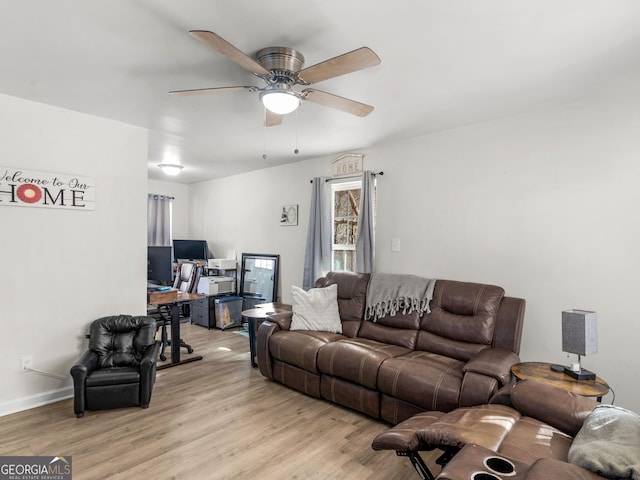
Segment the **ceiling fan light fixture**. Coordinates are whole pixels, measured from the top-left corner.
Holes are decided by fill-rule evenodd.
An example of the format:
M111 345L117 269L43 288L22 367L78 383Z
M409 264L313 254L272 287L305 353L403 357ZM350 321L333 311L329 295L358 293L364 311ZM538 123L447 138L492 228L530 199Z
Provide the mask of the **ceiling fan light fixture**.
M282 89L275 89L273 90L267 90L261 93L260 98L265 108L276 114L285 115L294 111L300 106L300 98L293 93L281 90Z
M175 176L177 176L184 167L182 165L169 163L162 163L158 165L161 169L166 175Z

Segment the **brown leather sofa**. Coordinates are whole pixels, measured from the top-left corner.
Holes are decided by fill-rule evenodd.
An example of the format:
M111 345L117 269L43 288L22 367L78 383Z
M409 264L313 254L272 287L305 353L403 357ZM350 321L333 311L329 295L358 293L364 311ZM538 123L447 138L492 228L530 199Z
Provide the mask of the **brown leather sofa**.
M314 331L290 331L292 313L273 315L259 327L257 338L257 359L260 372L266 377L312 396L325 399L395 424L425 410L450 411L458 407L484 404L505 384L511 381L510 367L518 362L525 303L523 299L505 296L502 287L446 280L436 280L430 312L422 316L416 313L387 316L374 321L364 321L367 287L371 275L345 272L330 272L327 276L316 280L315 287L337 284L339 309L342 325L342 334Z
M432 411L419 414L378 435L371 444L374 450L395 450L400 455L409 457L422 478L431 479L435 478L419 456L418 452L432 450L436 448L445 450L438 463L445 464L436 480L452 480L473 479L475 473L485 472L485 479L513 478L534 480L541 479L590 480L605 478L567 462L569 450L584 421L598 404L593 400L552 386L529 380L524 380L514 384L506 386L485 405L457 409L447 413ZM506 459L514 471L502 473L487 466L487 458Z

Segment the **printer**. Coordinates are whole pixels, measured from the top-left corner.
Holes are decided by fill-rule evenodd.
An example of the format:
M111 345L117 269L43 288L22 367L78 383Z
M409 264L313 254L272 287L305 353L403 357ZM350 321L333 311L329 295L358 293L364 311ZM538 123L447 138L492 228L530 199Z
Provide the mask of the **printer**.
M237 263L234 257L230 259L208 259L208 268L212 269L216 269L227 270L236 269Z
M236 280L234 277L218 276L204 276L200 278L197 288L197 293L208 295L212 295L231 294L236 292Z

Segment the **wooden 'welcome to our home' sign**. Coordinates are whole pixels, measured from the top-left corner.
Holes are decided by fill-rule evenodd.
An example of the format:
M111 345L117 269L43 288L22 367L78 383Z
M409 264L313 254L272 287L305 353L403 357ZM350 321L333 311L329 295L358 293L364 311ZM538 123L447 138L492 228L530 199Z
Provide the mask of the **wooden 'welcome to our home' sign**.
M0 206L37 207L62 209L95 210L95 183L93 178L47 172L35 171L0 166Z

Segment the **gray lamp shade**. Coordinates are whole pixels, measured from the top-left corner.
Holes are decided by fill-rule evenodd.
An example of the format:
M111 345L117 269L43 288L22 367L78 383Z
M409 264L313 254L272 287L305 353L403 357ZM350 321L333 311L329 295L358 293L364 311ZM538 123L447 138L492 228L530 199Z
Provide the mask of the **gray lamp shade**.
M562 312L562 351L582 355L589 355L597 352L597 323L596 312L573 309Z

